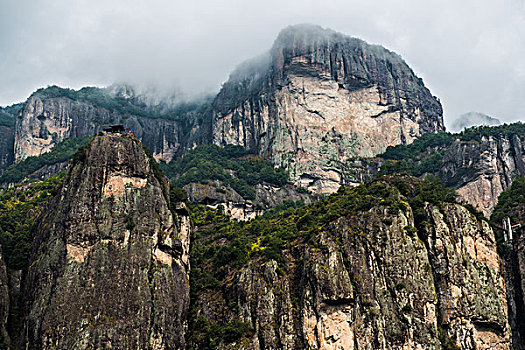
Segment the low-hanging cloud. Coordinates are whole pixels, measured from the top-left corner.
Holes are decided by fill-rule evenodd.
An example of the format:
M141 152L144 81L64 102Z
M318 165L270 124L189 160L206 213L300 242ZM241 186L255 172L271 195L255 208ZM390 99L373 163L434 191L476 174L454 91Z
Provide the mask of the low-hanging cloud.
M228 0L222 1L200 0L189 1L157 0L150 1L126 0L103 1L99 0L23 0L0 2L0 106L23 100L38 87L55 84L77 88L86 85L107 85L117 82L127 82L166 91L176 90L191 95L218 90L236 65L269 49L280 30L288 25L307 22L321 25L386 47L400 54L441 100L444 106L447 124L459 114L474 110L489 114L507 122L525 118L521 103L525 96L525 6L522 0L504 0L495 2L467 0L463 1L372 0L368 1L328 0L322 2L309 0L267 1Z

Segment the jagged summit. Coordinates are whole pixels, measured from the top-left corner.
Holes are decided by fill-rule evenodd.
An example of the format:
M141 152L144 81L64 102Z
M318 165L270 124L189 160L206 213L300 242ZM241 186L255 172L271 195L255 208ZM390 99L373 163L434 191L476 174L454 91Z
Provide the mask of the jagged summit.
M274 42L272 49L274 50L282 47L291 48L298 45L302 45L313 46L317 44L340 43L347 41L357 44L363 44L382 50L390 51L379 45L373 45L367 44L364 40L341 33L328 28L324 28L318 25L306 23L301 24L291 25L281 30ZM393 53L394 55L399 57L397 54Z
M185 218L170 211L167 179L155 169L155 164L137 139L127 134L98 135L75 156L57 196L40 218L34 232L33 252L27 280L27 342L31 349L104 348L114 346L124 349L184 349L184 320L188 304L189 242L189 224Z
M389 146L408 143L425 133L444 131L441 103L429 91L400 56L380 46L370 44L337 32L312 25L296 25L283 29L268 53L243 64L232 74L215 99L212 114L212 137L215 145L237 144L255 152L290 170L295 181L314 191L324 193L333 191L342 183L351 158L375 155L382 152Z

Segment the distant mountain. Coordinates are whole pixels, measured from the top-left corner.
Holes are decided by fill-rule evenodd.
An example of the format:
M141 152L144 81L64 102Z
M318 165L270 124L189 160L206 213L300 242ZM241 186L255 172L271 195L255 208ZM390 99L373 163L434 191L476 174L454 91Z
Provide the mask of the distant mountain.
M492 126L501 125L501 122L497 119L488 115L482 113L476 112L469 112L462 115L453 122L451 126L451 131L457 132L461 131L466 128L474 126Z

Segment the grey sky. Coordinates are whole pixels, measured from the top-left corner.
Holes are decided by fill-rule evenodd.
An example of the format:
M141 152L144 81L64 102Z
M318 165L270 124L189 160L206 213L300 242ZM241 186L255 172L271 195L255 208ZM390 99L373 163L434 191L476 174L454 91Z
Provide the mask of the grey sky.
M269 49L278 32L287 25L307 22L327 27L386 47L400 54L444 105L446 125L459 114L473 110L489 114L503 121L525 120L525 113L522 103L525 99L525 0L448 0L432 1L410 0L374 0L362 1L340 0L267 0L263 1L233 0L216 1L204 0L87 0L0 0L0 106L24 100L36 88L53 84L78 88L85 85L108 85L114 82L125 82L158 87L162 90L178 88L188 94L217 90L237 64Z

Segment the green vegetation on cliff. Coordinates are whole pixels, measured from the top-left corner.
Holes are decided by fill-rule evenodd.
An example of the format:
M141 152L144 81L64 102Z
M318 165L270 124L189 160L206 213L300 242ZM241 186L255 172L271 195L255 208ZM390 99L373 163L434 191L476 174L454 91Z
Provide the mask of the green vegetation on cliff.
M201 145L188 152L182 157L169 163L161 163L161 167L176 186L182 187L190 183L203 182L210 180L218 180L237 191L245 199L255 199L255 192L253 186L264 182L281 187L288 182L288 174L283 168L274 168L270 162L252 154L240 146L228 145L224 147L220 147L213 145Z
M494 209L490 219L493 224L500 227L502 226L502 222L505 217L509 217L512 224L525 224L525 177L521 176L516 176L513 180L512 185L506 190L501 193L498 198L498 202Z
M52 165L68 161L77 151L78 148L87 144L91 137L84 137L82 138L72 138L66 139L57 144L50 152L42 154L43 155L29 157L19 162L8 167L4 172L0 178L0 183L17 183L43 167Z
M26 268L32 239L31 231L36 220L45 206L49 198L56 194L56 192L62 182L64 173L61 173L44 180L12 187L0 193L0 241L7 267L14 269Z
M406 173L416 176L420 176L424 174L435 174L440 170L445 156L450 150L451 145L457 140L463 142L481 142L482 139L488 137L510 137L513 135L525 136L525 124L519 122L511 124L506 124L499 126L483 126L473 127L466 129L460 133L454 134L446 132L436 133L428 133L423 135L412 143L407 145L390 146L384 153L377 156L386 160L385 164L381 167L381 174L393 174Z
M104 108L112 112L116 112L122 115L132 115L151 118L161 118L173 120L178 120L181 115L191 112L202 112L206 109L211 98L205 98L201 100L180 103L170 109L150 107L143 102L136 98L128 98L116 96L105 89L94 87L85 87L79 90L75 90L56 86L48 86L50 87L38 89L34 94L43 98L56 98L65 97L75 101L91 103L98 107Z
M381 177L354 188L341 187L339 191L315 203L297 208L293 207L277 210L247 222L234 220L220 210L215 210L205 206L196 205L191 208L191 218L196 230L190 255L192 270L190 281L191 305L190 310L189 339L190 349L212 349L236 340L227 330L233 317L239 314L235 311L237 306L232 293L230 282L235 274L250 261L255 261L259 266L263 261L274 260L283 268L284 257L305 246L318 247L319 239L324 235L330 235L333 225L341 218L352 218L360 213L367 212L374 208L384 208L388 213L395 214L412 208L418 228L406 227L407 232L416 233L429 223L425 209L426 201L438 205L445 202L456 202L456 195L454 191L447 188L435 178L429 178L423 181L410 177ZM204 319L196 313L197 304L211 295L216 297L213 301L223 317L215 319ZM248 326L244 330L244 336L249 335L252 330ZM222 335L229 334L227 339ZM242 334L236 334L240 339Z
M8 106L4 107L0 107L0 126L9 127L9 128L14 127L15 123L15 119L18 113L22 107L24 105L21 103L17 103L19 104L15 104Z

